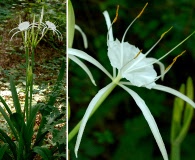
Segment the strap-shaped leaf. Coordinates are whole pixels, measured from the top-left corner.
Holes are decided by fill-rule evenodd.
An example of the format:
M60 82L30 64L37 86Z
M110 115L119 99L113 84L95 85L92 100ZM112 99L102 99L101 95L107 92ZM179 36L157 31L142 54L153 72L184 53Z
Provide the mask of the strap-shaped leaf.
M2 145L0 149L0 160L3 160L4 155L6 151L8 148L8 144L6 143Z
M4 142L9 144L9 147L13 154L15 160L16 158L17 160L17 149L15 148L17 148L15 144L12 140L4 131L0 129L0 134L1 136L0 137L3 137L3 140L2 138L0 139L5 141Z
M33 129L35 122L36 116L39 110L40 106L41 105L37 105L33 107L32 110L31 114L27 123L26 132L27 133L28 133L26 136L26 138L28 142L29 146L31 144L31 140L34 132L33 133Z
M0 100L9 114L11 115L12 113L9 107L3 98L0 96Z
M16 110L17 113L22 114L20 105L19 100L16 89L12 76L10 76L10 84L12 95L13 100L14 104L14 106Z
M25 126L24 121L24 120L21 114L17 113L12 113L14 114L10 115L10 119L12 122L12 123L17 130L19 134L21 131L24 124Z
M53 158L52 157L52 153L48 148L44 148L39 146L37 146L33 148L33 151L37 153L45 160L52 160Z
M10 128L16 139L18 139L18 136L15 128L14 127L13 123L12 122L5 111L4 110L0 105L0 112L3 116L4 118L7 122Z
M171 143L175 143L174 142L178 136L180 132L182 125L181 127L182 122L182 118L184 107L184 102L185 104L184 100L181 99L177 97L174 99L174 102L173 113L172 117L171 132ZM182 84L180 87L179 91L183 94L185 93L185 84Z

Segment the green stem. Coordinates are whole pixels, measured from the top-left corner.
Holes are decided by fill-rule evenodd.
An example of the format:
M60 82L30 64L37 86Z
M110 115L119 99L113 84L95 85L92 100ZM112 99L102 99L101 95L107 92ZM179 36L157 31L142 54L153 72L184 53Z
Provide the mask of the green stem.
M117 85L121 78L121 76L119 75L113 80L112 84L113 82L113 84L102 96L96 104L93 109L91 113L89 118L92 116L99 107L104 101L113 90ZM80 127L81 122L82 120L72 129L73 130L69 133L68 138L68 142L72 140L72 139L77 133Z
M28 96L29 92L28 83L28 76L29 62L29 49L27 45L25 49L26 59L26 82L25 95L26 93L25 97L24 112L24 119L26 114L26 119L28 122Z
M171 158L169 159L174 160L180 160L180 144L176 143L173 143L171 146Z
M31 78L29 78L30 82L30 98L29 113L29 117L31 117L32 104L32 100L33 88L33 74L35 62L34 58L35 52L35 46L32 46L31 51L32 49L31 60L32 60L30 66L31 67L29 71L31 73L27 73L31 75L29 77Z

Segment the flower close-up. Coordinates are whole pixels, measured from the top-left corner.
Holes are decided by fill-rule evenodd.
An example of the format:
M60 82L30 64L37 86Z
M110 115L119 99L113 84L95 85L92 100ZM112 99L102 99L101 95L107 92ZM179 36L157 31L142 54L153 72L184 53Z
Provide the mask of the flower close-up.
M97 67L105 73L112 81L112 82L100 90L91 101L88 106L86 111L82 119L78 133L77 139L75 147L75 153L77 158L78 151L85 127L87 122L90 117L107 97L117 85L122 88L131 95L135 102L142 112L150 128L158 146L162 155L164 160L168 160L168 155L163 141L160 132L152 114L143 99L134 91L129 87L133 86L140 87L144 87L148 89L153 89L158 90L169 93L182 99L188 103L195 108L195 103L189 98L183 94L176 90L169 87L157 84L156 81L161 78L163 80L165 75L176 61L176 59L182 55L185 51L180 54L174 58L172 63L166 68L160 60L164 58L179 46L190 37L194 34L194 32L177 45L163 56L158 59L152 57L148 57L149 54L171 28L161 34L160 38L148 51L144 53L141 49L125 41L125 36L129 29L132 25L142 14L147 4L140 13L130 24L125 31L121 41L114 38L112 25L116 22L118 14L118 8L117 11L116 16L113 22L111 22L108 12L106 11L103 12L104 18L105 18L108 31L107 36L107 54L111 65L113 69L113 73L112 75L96 60L91 56L83 51L76 49L72 48L68 48L68 54L69 58L79 65L82 69L83 68L90 78L93 84L95 84L95 81L89 69L77 58L80 58L89 62ZM160 75L158 75L153 65L156 64L160 67Z

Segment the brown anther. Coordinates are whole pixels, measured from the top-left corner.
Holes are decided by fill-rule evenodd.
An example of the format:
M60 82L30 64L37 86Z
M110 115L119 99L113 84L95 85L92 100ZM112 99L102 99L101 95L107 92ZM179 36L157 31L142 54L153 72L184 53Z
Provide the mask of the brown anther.
M146 4L142 10L137 17L138 18L141 16L148 4L147 2Z
M177 59L178 58L183 55L186 51L187 50L184 51L173 59L173 62L164 70L166 71L173 66L174 62L175 63Z
M168 33L173 27L172 25L172 27L163 33L160 38L162 39L166 33Z
M117 5L116 15L112 23L112 24L116 22L118 17L119 5Z
M141 49L136 55L134 58L135 60L137 58L142 51Z

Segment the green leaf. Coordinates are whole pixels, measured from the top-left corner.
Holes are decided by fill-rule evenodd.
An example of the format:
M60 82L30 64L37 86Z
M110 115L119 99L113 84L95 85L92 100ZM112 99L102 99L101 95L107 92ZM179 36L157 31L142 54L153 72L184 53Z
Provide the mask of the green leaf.
M10 128L16 139L18 139L18 136L16 131L12 122L2 107L0 105L0 111L4 118L7 122Z
M20 105L19 100L16 89L12 76L10 76L10 84L12 95L13 100L14 104L14 106L16 110L17 113L22 114Z
M171 128L171 142L174 142L178 135L181 129L181 123L184 106L184 102L185 103L182 99L176 97L174 100L174 103L173 114ZM184 94L185 92L185 86L186 85L182 84L179 90L180 92Z
M5 153L8 148L8 144L6 143L2 145L0 149L0 160L3 160L3 157Z
M23 139L24 131L22 127L22 130L20 134L19 135L18 147L17 154L17 160L23 160L24 155L23 154L24 150L24 146L26 146L26 143L24 143L24 137ZM28 148L25 148L26 151Z
M32 111L27 123L26 132L27 133L29 133L25 135L26 147L30 148L31 144L32 137L34 132L33 129L35 122L36 116L39 110L40 106L41 105L34 105L36 106L32 107Z
M43 117L42 118L41 125L40 123L39 129L37 134L37 138L35 143L36 145L42 142L42 141L44 137L47 133L48 132L42 132L42 130L47 122L45 116L49 115L52 110L47 106L53 106L55 102L57 97L60 94L56 91L59 91L60 88L64 79L65 74L65 70L66 66L65 60L63 61L62 62L61 66L58 76L54 89L52 90L52 94L53 93L57 92L57 94L53 94L51 95L47 104L46 106L45 104L45 109L46 107L50 110L49 111L44 109L41 113Z
M184 124L189 123L190 120L190 123L194 112L194 111L193 107L187 103L186 102L186 106L184 114L184 121L183 119L184 123L183 121ZM190 76L187 80L186 93L186 94L189 98L193 100L194 98L194 91L193 82L191 77Z
M192 106L187 103L186 102L185 111L184 109L183 124L181 130L179 133L179 136L178 136L176 141L180 143L183 141L187 134L190 126L191 121L193 117L194 109ZM194 88L193 87L193 82L191 78L189 77L187 81L186 90L186 94L189 98L193 100L194 93L193 92Z
M13 125L14 125L18 132L19 134L21 131L24 124L25 126L24 121L24 120L21 114L17 113L13 113L10 117L10 121L11 120Z
M36 104L33 108L32 106L32 111L28 121L27 124L27 133L31 134L32 133L33 135L33 129L36 117L37 114L39 110L40 106L40 105L37 104L37 106Z
M11 115L12 113L10 109L9 108L9 107L3 98L0 96L0 100L9 114Z
M33 148L33 150L34 152L39 154L44 160L52 160L53 158L51 151L47 148L39 147L41 146L37 146Z
M0 136L1 134L0 139L2 140L6 143L8 143L11 150L15 159L17 159L17 153L16 146L14 142L12 140L4 131L0 129Z
M75 24L75 18L74 11L71 1L69 0L68 3L68 47L72 47L73 40L74 38Z
M57 94L52 94L49 99L48 104L49 105L53 106L56 100L57 96L59 96L59 93L58 92L60 88L63 84L64 79L65 75L65 69L66 67L65 58L62 62L60 70L58 76L54 89L53 88L52 93L56 93Z
M180 146L186 136L188 132L193 115L194 111L194 108L190 105L182 100L179 101L179 99L175 98L174 108L172 121L171 132L171 153L170 155L171 159L175 160L179 160L180 158ZM193 92L194 88L193 87L193 83L191 78L188 78L186 86L186 89L184 85L181 86L180 91L181 92L185 95L184 90L186 90L186 96L193 100L194 93ZM175 103L178 102L180 103ZM183 111L184 109L184 113Z

